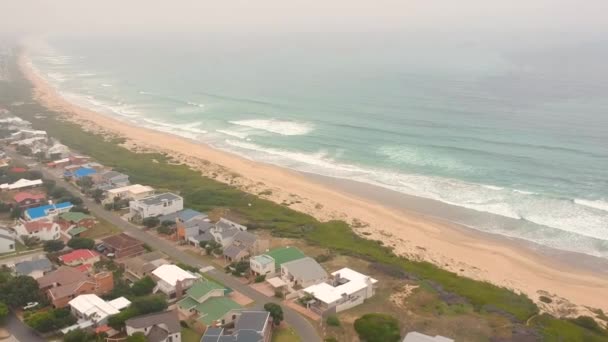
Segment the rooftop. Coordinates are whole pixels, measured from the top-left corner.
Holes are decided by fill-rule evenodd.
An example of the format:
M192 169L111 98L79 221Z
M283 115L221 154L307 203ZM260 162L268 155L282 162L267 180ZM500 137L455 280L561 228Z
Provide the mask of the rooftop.
M102 239L103 243L109 247L115 249L124 249L140 245L144 243L124 233L119 234L115 235Z
M274 262L274 259L266 255L259 255L257 256L253 256L252 259L253 259L258 263L264 266Z
M112 178L121 177L127 177L128 179L128 175L115 171L111 170L113 171L108 171L104 173L101 175L103 179L107 180L111 180Z
M169 333L173 334L181 331L181 327L177 313L174 311L164 311L166 312L155 313L139 316L129 319L125 323L125 325L137 329L141 329L158 325L163 324L169 329Z
M99 321L111 315L119 314L120 310L94 294L84 294L76 297L69 302L69 305L77 311L91 318L95 321ZM127 306L131 304L127 299L123 298L119 302L115 300L112 301L124 307L124 303L128 302Z
M87 228L83 227L76 227L74 228L69 230L68 233L72 237L84 232L88 230Z
M31 208L26 210L26 214L32 219L36 219L44 217L48 215L50 211L60 209L67 209L73 207L73 204L70 202L62 202L64 203L52 204Z
M28 199L33 200L44 200L47 196L43 194L38 194L27 192L19 192L13 196L13 199L17 202L21 202Z
M86 249L78 249L63 255L59 257L59 261L60 260L65 263L70 263L74 261L81 260L85 261L91 259L98 257L99 255L97 252Z
M404 342L451 342L455 341L453 339L438 335L433 337L433 336L426 335L418 332L409 332L405 337L403 341Z
M198 320L204 323L204 324L209 325L218 320L222 318L224 315L232 310L237 310L241 308L239 304L230 299L226 297L214 297L207 300L203 303L196 306L196 311L202 315Z
M160 194L147 197L136 202L138 202L142 204L151 206L152 205L159 205L163 203L163 202L170 201L182 200L182 197L179 196L172 193L162 193L164 194Z
M138 184L133 184L135 185L131 185L113 189L109 190L108 191L109 194L118 194L124 192L129 192L136 195L138 194L155 191L152 187Z
M191 297L197 299L202 297L206 295L210 292L218 289L225 290L224 286L209 280L204 280L195 283L191 288L187 290L187 294Z
M20 275L28 275L35 271L51 271L53 267L50 261L45 257L38 259L29 261L25 261L21 262L15 264L15 272Z
M44 182L40 179L36 180L20 179L15 182L11 184L8 184L8 183L0 185L0 188L11 190L27 187L35 186L44 184L42 183Z
M43 219L45 220L33 221L23 223L23 226L28 233L32 233L43 230L47 230L52 229L52 228L54 224L51 220Z
M378 282L377 280L348 268L344 268L332 273L332 276L341 278L339 286L333 286L327 283L322 283L310 286L304 289L304 292L312 294L316 298L326 303L333 303L341 299L344 294L349 295L354 293L367 287L369 283L374 284Z
M176 282L191 279L197 279L199 277L175 265L168 264L166 265L162 265L153 271L152 274L167 283L172 286L176 286Z
M92 175L97 173L97 171L96 170L92 168L83 167L74 171L73 174L75 177L80 178Z
M284 263L299 259L306 257L306 255L297 248L288 246L286 247L278 248L270 251L264 254L274 259L276 269L278 269Z
M207 217L207 215L192 209L184 209L174 213L162 216L159 218L160 222L169 221L175 222L176 218L183 222L187 222L194 219L198 217L205 218Z
M235 324L235 330L246 330L263 331L268 321L270 316L269 312L265 311L243 311L240 316L237 320Z
M37 279L40 287L43 288L50 286L54 284L61 284L63 285L83 281L88 279L88 277L77 269L71 267L67 267L63 266L56 270L47 274L42 277Z
M285 263L281 266L288 268L289 273L295 277L303 280L304 281L313 280L322 278L327 277L327 273L320 264L313 259L314 258L307 257L300 259L296 260Z

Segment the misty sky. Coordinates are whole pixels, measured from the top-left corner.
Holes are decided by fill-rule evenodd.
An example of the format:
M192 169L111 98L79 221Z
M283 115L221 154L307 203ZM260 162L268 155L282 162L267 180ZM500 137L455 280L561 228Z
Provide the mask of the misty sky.
M197 32L202 31L241 32L306 32L412 30L416 29L513 32L519 31L544 32L569 32L595 35L608 32L608 0L372 0L189 0L0 0L0 33L41 34L47 33L98 34L161 32Z

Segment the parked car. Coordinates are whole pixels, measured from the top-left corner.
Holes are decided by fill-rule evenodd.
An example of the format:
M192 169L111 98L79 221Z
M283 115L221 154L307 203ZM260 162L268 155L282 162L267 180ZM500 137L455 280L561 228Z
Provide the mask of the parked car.
M34 308L38 306L40 304L37 302L28 302L23 308L23 310L29 310Z
M101 244L100 244L96 246L95 249L97 251L101 253L102 252L106 249L105 245Z

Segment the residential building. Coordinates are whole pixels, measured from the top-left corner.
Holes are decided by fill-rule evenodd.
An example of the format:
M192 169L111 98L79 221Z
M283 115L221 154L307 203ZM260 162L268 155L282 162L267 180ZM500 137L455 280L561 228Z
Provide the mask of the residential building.
M242 311L236 319L234 328L229 335L223 328L208 327L200 342L270 342L272 338L272 324L270 316L267 311Z
M177 222L176 225L177 236L180 241L185 241L197 247L200 243L200 241L209 241L214 240L214 237L210 234L210 230L215 226L207 219L197 219L186 222Z
M24 214L24 218L28 221L33 221L45 219L52 219L62 213L68 212L73 208L73 204L70 202L63 202L63 203L44 205L45 206L33 207L25 210Z
M228 290L221 285L209 280L204 280L196 282L186 293L186 296L176 304L182 314L188 317L192 317L207 326L214 326L220 324L225 324L234 321L241 309L240 305L235 302L231 299L226 297Z
M125 321L126 331L127 335L130 336L136 333L141 332L146 336L146 340L150 342L181 342L181 325L177 313L174 311L167 311L163 312L155 313L134 317Z
M90 215L85 214L81 212L66 212L60 214L58 221L62 221L76 226L83 227L90 229L97 223L94 217Z
M282 265L284 263L300 259L307 256L298 249L299 248L287 246L287 247L278 248L257 256L250 258L250 268L253 275L266 275L267 278L275 275L279 273Z
M63 168L71 164L71 159L69 158L61 158L48 163L47 164L48 167L55 168Z
M91 250L85 249L78 249L69 253L59 256L59 260L63 263L68 266L77 266L83 264L93 264L100 261L100 255L96 252Z
M231 243L223 248L223 254L227 261L232 262L241 261L266 249L268 246L268 241L258 239L254 234L244 231L238 231L234 236Z
M102 203L105 204L113 203L116 200L139 200L153 195L155 190L151 187L138 184L130 185L111 189L106 191L106 197Z
M159 217L160 222L164 222L168 221L177 223L178 222L187 223L196 220L200 220L207 219L207 215L192 209L187 208L171 214L165 215Z
M307 257L299 259L281 264L281 279L286 282L289 288L296 289L300 289L324 282L327 280L328 276L327 272L323 268L316 260L310 257Z
M74 316L80 320L91 321L93 326L101 326L107 323L107 321L110 316L118 314L122 310L130 306L131 302L124 297L120 297L110 301L105 301L95 294L84 294L77 296L73 299L69 301L70 310Z
M67 177L72 177L77 180L86 177L90 177L98 173L96 169L85 167L81 167L69 173L67 172L63 175Z
M115 258L118 259L133 257L145 253L144 243L124 233L119 234L115 235L102 239L102 242L108 251L108 253L113 253Z
M34 221L21 221L13 228L16 232L19 239L23 239L23 236L26 236L30 238L34 238L43 241L55 240L60 238L61 233L59 224L55 223L48 219L41 219Z
M35 193L23 191L17 193L12 197L18 207L23 209L32 207L39 206L44 203L46 199L46 195L42 193Z
M42 185L43 181L40 179L36 180L20 179L15 182L8 184L10 183L1 184L0 187L1 190L17 190L37 187Z
M454 342L454 340L453 339L438 335L434 336L435 337L416 332L409 332L405 337L402 342Z
M27 276L37 279L43 276L47 273L53 270L53 266L51 262L45 257L40 257L40 258L32 260L16 263L14 267L16 275Z
M75 268L63 266L58 269L43 276L37 279L41 291L44 293L55 308L62 308L68 305L69 301L79 295L84 294L94 294L101 295L109 293L114 288L113 276L113 272L103 272L92 275L89 275Z
M157 281L157 285L154 290L154 292L160 291L167 295L170 298L181 298L183 292L190 288L200 277L199 275L191 273L191 272L184 270L178 266L170 264L162 265L155 269L152 273L153 278Z
M174 213L183 210L183 198L172 193L164 193L144 198L139 200L131 201L129 205L130 209L130 215L133 220L138 221L151 217L155 217Z
M353 307L361 304L367 299L372 297L375 293L375 285L378 281L375 279L348 268L343 268L332 273L332 277L326 282L310 286L302 290L307 294L313 296L315 300L310 306L311 310L321 313L336 313Z
M122 263L125 269L125 276L129 278L130 280L135 281L145 277L151 275L152 271L163 265L169 264L169 262L164 254L158 251L154 251L148 253L133 257L125 260Z
M9 231L4 229L0 229L0 253L10 253L15 251L15 237Z
M95 176L95 181L101 185L108 187L109 189L123 187L127 186L130 184L128 175L115 171L109 171L102 173Z
M68 147L64 145L59 143L55 143L55 144L48 148L45 154L46 158L66 158L70 155L70 151Z

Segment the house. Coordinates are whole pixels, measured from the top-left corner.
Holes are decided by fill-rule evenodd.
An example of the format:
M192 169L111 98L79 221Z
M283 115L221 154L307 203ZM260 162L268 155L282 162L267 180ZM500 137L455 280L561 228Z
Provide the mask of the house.
M71 162L70 158L61 158L63 159L58 159L51 162L47 163L47 166L53 168L63 168L71 164Z
M79 155L76 155L68 157L71 165L82 165L87 164L91 157Z
M228 335L223 328L208 327L200 342L270 342L272 338L272 327L270 315L267 311L242 311L237 318L232 333Z
M307 256L298 249L299 248L287 246L287 247L278 248L257 256L250 258L250 268L253 275L266 275L267 278L275 275L280 272L281 266L284 263L300 259Z
M332 273L332 277L326 282L306 287L303 292L315 298L308 308L319 313L336 313L353 307L361 304L367 299L372 297L375 293L375 289L374 285L378 282L377 280L348 268L343 268Z
M55 144L48 148L45 154L46 158L65 158L69 156L70 152L69 148L68 147L64 145L59 143L55 143Z
M102 203L105 204L113 203L116 200L139 200L153 195L155 190L151 187L138 184L133 184L135 185L130 185L107 190L106 193L106 197Z
M193 317L198 321L207 326L223 325L234 321L241 310L241 306L229 298L225 297L227 290L222 286L214 282L208 280L204 280L196 283L187 291L184 299L180 300L176 305L182 314L188 317Z
M18 207L23 209L32 207L39 206L45 202L46 198L45 194L22 191L17 193L12 197Z
M250 255L257 254L260 250L264 250L267 244L264 244L264 246L260 246L261 242L267 242L258 240L254 234L244 231L238 231L234 236L231 243L227 246L223 248L223 254L226 260L230 262L240 261L250 256Z
M138 280L147 276L151 275L152 271L163 265L169 264L169 262L164 254L158 251L151 252L130 258L122 262L125 270L125 276L134 281Z
M86 320L91 321L93 326L101 326L107 323L107 321L110 316L118 314L122 310L130 306L131 302L124 297L120 297L110 301L105 301L95 294L85 294L77 296L73 299L69 301L70 310L74 316L81 320Z
M161 291L170 298L174 298L176 297L180 298L184 291L190 288L200 277L175 265L169 264L160 266L152 272L153 278L158 282L153 292Z
M9 183L1 184L0 187L1 190L14 190L32 188L40 186L44 183L41 179L36 180L20 179L15 182L10 184Z
M124 233L119 234L115 235L102 239L102 242L108 251L108 253L114 253L115 258L119 259L123 258L132 257L145 253L144 243Z
M94 217L80 212L64 212L59 215L58 221L63 222L69 223L71 225L75 225L80 227L84 227L89 229L96 225L96 221Z
M90 168L85 167L81 167L71 172L67 172L63 175L67 177L72 177L78 180L79 179L86 177L90 177L96 174L97 170Z
M434 336L435 337L416 332L409 332L405 337L402 342L454 342L454 340L453 339L438 335Z
M221 218L209 231L214 241L218 243L224 248L230 246L233 242L235 237L238 234L247 230L247 227L244 226L223 218ZM244 240L249 237L241 236ZM252 235L254 239L256 237Z
M0 253L8 253L15 252L15 239L13 235L7 230L3 229L0 229Z
M43 276L47 273L53 270L53 266L47 257L42 257L37 259L16 263L14 267L16 275L27 276L37 279Z
M28 221L33 221L45 219L51 219L59 215L59 214L69 212L73 208L73 204L70 202L64 202L56 204L50 204L42 206L30 208L24 211L24 218Z
M171 214L183 210L183 198L172 193L165 193L151 196L138 200L131 201L129 205L131 218L137 221L145 219L150 217L154 217Z
M159 220L161 223L166 221L175 222L187 223L196 220L202 220L207 219L207 215L192 209L187 208L171 214L160 216Z
M109 293L114 287L113 272L103 272L92 275L89 275L75 268L63 266L58 269L43 276L37 279L40 290L44 293L55 308L62 308L68 305L69 301L79 295L84 294L94 294L101 295Z
M86 249L78 249L69 253L59 256L59 260L66 265L71 266L77 266L83 264L93 264L100 261L100 256L97 252Z
M195 246L199 246L201 241L210 241L215 239L210 233L210 229L214 227L214 224L207 219L196 219L186 222L177 222L176 225L177 236L180 241L186 241Z
M110 189L113 188L124 187L130 184L128 175L115 171L108 171L97 175L94 177L96 182L103 186L105 186Z
M167 311L163 312L155 313L134 317L125 321L126 331L127 335L130 336L138 332L143 333L146 337L146 341L155 342L181 342L181 325L177 313L174 311Z
M281 279L286 282L289 288L295 288L293 289L304 288L327 281L328 275L327 273L323 268L315 259L308 257L303 258L284 263L281 266Z
M21 221L13 228L16 232L20 240L24 236L31 238L35 238L41 241L55 240L59 239L61 234L60 227L58 224L48 219L42 219L34 221Z

